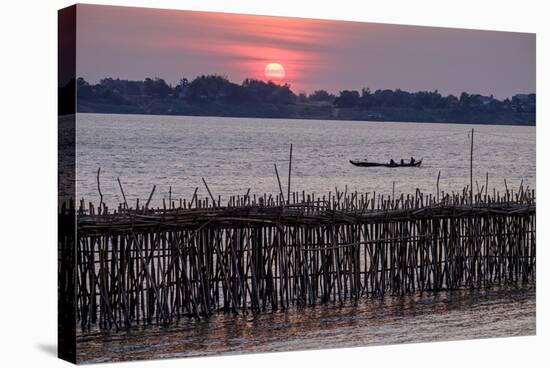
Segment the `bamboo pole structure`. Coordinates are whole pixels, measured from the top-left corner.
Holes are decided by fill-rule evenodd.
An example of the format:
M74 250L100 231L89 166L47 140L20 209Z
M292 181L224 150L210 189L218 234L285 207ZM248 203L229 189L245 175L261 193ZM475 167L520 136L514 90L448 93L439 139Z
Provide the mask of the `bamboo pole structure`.
M472 128L471 132L471 136L470 155L470 204L473 205L473 159L474 139L474 128Z
M327 304L341 304L384 295L399 295L421 291L433 291L532 282L536 276L536 209L535 192L522 184L516 192L485 194L482 189L476 194L465 189L458 193L441 192L439 197L417 191L413 194L381 195L336 190L327 196L294 192L284 195L249 195L231 197L224 206L211 195L199 198L196 190L191 201L181 200L160 208L148 208L155 186L145 206L129 207L126 199L113 211L104 205L101 211L82 199L77 210L72 203L60 208L60 225L77 219L76 276L76 317L82 330L131 328L151 324L168 325L184 318L202 319L217 313L250 314ZM70 244L70 232L59 237L60 244Z

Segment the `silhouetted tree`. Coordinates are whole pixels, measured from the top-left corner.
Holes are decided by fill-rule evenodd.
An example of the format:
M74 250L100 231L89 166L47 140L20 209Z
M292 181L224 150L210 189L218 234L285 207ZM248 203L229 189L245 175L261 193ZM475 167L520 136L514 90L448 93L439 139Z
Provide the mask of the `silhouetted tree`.
M308 97L306 93L304 92L300 92L298 96L297 97L297 101L303 103L307 102L308 101Z
M146 96L147 95L158 98L165 98L171 94L172 89L163 79L157 78L153 79L149 78L146 78L144 84Z
M271 103L288 104L296 103L297 96L291 91L289 84L278 85L270 81L266 83L264 81L253 79L245 79L242 85L247 102Z
M331 94L330 94L325 90L316 90L308 96L309 101L327 102L331 102L334 100L335 96Z
M360 96L358 92L354 90L350 91L351 90L343 90L345 91L341 91L338 97L336 97L334 102L336 106L343 108L350 107L357 107L359 103L360 99Z
M203 75L196 78L188 85L186 99L191 102L208 102L221 101L225 98L227 91L232 83L224 76L216 75Z
M187 78L181 78L179 82L174 88L174 93L176 97L179 97L184 98L186 95L187 90L189 83Z

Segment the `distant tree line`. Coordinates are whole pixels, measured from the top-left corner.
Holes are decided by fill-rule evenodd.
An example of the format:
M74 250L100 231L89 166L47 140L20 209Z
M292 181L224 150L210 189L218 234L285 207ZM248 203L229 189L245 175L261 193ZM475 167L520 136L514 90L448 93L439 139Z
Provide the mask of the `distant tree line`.
M162 78L147 78L143 81L135 81L107 78L101 80L98 84L92 85L80 77L77 81L78 97L87 100L106 100L116 103L129 103L134 97L165 99L177 99L196 104L214 102L228 104L261 103L286 104L292 104L297 101L297 97L291 90L288 84L280 85L270 82L252 79L247 79L240 85L229 81L226 77L218 75L202 75L189 82L187 78L182 78L177 85L173 86L166 83Z
M372 92L367 88L359 92L355 90L345 90L340 92L339 96L334 99L334 103L337 107L346 108L361 108L365 109L380 108L403 108L426 109L453 109L462 110L495 112L501 110L507 110L521 112L535 112L536 106L536 98L535 94L518 95L502 100L495 99L493 95L489 96L485 96L478 94L469 94L463 91L458 98L451 94L443 97L437 90L433 91L421 91L412 93L398 89L394 90L385 89Z
M210 114L217 115L226 112L230 115L243 116L305 117L326 118L337 118L339 110L355 112L346 114L352 118L382 120L397 118L407 119L411 121L438 120L442 121L478 118L478 120L495 115L502 119L521 123L526 119L534 121L534 116L536 109L536 94L520 94L501 100L488 96L463 92L458 96L451 95L443 96L437 90L429 91L409 92L401 90L379 89L373 92L368 88L358 90L342 90L336 96L324 90L317 90L309 94L303 93L296 95L288 84L279 84L253 79L246 79L240 84L232 82L225 76L217 75L201 75L190 81L184 77L174 86L159 78L149 78L139 81L106 78L95 84L91 84L82 78L77 79L78 112L132 112L206 115ZM425 111L435 111L435 115Z

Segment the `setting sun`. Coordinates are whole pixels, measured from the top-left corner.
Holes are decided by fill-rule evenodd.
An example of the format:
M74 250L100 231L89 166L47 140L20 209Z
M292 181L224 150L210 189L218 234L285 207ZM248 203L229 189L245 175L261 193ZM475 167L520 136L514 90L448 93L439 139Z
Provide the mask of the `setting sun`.
M266 65L264 73L265 77L270 80L274 80L279 81L285 78L285 70L284 68L281 64L277 63L271 63L267 65Z

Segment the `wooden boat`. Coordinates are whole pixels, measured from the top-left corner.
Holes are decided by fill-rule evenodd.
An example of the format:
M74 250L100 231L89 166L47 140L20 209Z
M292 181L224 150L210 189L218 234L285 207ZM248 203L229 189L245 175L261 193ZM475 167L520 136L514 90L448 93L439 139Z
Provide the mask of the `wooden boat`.
M416 161L413 163L403 163L403 164L395 162L396 163L379 163L363 161L356 161L350 160L350 163L355 166L364 167L387 167L391 168L402 167L417 167L421 165L422 161L422 159L418 161Z

